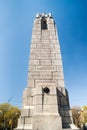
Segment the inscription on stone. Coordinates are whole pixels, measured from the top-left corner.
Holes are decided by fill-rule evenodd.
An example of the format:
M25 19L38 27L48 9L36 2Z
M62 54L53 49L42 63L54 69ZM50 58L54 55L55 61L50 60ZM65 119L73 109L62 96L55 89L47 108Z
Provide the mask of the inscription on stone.
M56 66L36 66L36 71L56 71Z
M53 87L57 86L56 80L37 80L35 81L36 87Z

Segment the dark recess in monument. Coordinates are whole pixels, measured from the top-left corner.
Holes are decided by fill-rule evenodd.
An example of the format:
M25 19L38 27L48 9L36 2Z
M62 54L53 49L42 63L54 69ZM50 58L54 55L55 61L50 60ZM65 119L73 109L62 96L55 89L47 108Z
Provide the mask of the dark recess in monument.
M43 17L41 21L41 28L42 30L46 30L47 28L47 22L45 18Z
M43 88L43 91L47 94L49 94L50 90L48 87L44 87L46 88Z

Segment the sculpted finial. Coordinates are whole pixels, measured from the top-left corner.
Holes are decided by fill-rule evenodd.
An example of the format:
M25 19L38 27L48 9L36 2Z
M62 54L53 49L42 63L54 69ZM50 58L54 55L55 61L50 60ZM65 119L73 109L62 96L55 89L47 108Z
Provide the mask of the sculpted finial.
M49 17L52 18L52 14L50 13L49 12Z
M38 17L40 16L38 12L36 15L36 18L40 18Z

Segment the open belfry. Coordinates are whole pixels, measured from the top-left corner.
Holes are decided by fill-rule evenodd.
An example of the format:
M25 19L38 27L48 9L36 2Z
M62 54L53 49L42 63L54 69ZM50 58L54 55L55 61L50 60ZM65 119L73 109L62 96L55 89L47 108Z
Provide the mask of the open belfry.
M70 124L74 123L72 122L72 116L69 103L68 93L65 87L64 80L63 68L61 54L56 25L51 13L47 14L42 13L44 14L37 14L34 23L31 42L30 56L28 72L28 82L27 86L24 91L23 96L23 105L21 115L18 121L18 125L16 129L27 130L61 130L65 128L70 128Z

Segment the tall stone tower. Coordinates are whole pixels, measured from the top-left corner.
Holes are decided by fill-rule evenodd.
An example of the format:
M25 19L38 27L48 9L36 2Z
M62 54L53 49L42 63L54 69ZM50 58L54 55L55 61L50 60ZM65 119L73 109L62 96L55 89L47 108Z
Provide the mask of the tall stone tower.
M66 89L65 88L63 70L62 60L61 55L60 48L57 31L56 27L55 22L51 14L47 14L37 14L35 19L33 28L31 44L30 55L29 65L28 78L28 82L27 86L24 91L23 98L23 106L21 114L21 116L18 121L18 127L15 129L22 129L27 130L25 129L32 130L61 130L64 128L69 128L70 124L72 124L72 116L69 104L68 94Z

